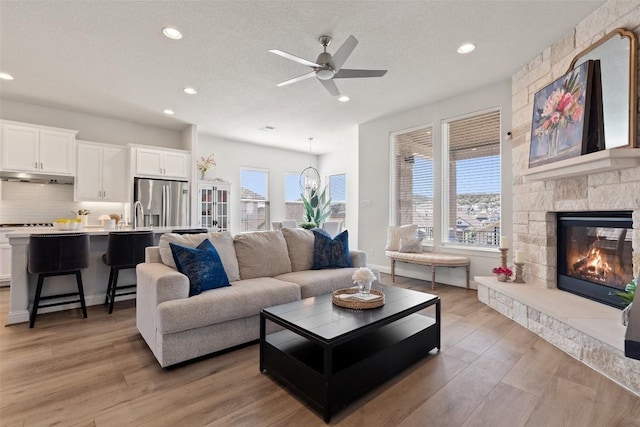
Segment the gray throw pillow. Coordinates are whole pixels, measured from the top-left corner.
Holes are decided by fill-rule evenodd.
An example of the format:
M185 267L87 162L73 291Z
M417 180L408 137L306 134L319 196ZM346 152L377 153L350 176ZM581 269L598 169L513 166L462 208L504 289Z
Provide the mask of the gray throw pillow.
M400 238L399 252L406 253L423 253L422 246L422 238Z

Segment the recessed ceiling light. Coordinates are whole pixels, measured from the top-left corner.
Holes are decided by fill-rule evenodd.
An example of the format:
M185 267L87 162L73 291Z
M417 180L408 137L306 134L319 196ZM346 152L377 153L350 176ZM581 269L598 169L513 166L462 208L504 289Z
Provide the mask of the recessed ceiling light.
M270 132L275 130L276 128L272 126L267 125L259 129L266 132Z
M187 94L188 94L192 95L197 94L197 90L191 87L186 87L182 90Z
M346 102L350 101L350 98L348 96L344 95L343 95L338 98L338 100L341 102Z
M169 109L165 109L163 112L164 114L169 115L173 115L176 113L173 110Z
M163 33L166 37L177 40L182 38L182 33L178 30L174 28L170 27L166 27L163 29Z
M458 53L463 54L469 53L473 51L475 49L475 45L471 43L468 43L461 45L457 50Z
M14 78L14 77L7 73L1 72L0 73L0 79L7 80L13 80Z

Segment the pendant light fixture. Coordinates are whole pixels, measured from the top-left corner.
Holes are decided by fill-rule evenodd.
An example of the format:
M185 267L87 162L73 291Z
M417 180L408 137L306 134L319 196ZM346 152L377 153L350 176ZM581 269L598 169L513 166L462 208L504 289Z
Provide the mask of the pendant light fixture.
M318 170L311 165L311 161L313 157L312 152L312 142L313 138L309 137L309 146L310 162L309 166L302 171L300 175L300 186L301 190L306 197L309 197L312 192L317 190L320 186L320 176Z

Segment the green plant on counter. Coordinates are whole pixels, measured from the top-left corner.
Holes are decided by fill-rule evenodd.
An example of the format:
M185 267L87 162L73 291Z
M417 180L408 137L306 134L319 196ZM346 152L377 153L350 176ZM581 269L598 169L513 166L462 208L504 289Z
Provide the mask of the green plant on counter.
M305 210L304 221L308 223L314 223L317 227L321 227L324 221L330 216L331 212L330 208L331 198L326 197L327 186L320 194L315 188L310 190L308 199L303 193L301 196ZM302 224L300 224L301 228Z

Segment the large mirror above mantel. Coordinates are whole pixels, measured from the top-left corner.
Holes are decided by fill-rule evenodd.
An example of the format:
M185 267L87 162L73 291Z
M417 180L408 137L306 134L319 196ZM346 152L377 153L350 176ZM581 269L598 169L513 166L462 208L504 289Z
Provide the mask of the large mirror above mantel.
M588 60L600 60L605 148L629 147L634 148L639 146L636 133L637 121L637 36L634 32L621 28L617 28L606 35L601 39L576 55L569 67L569 72Z

